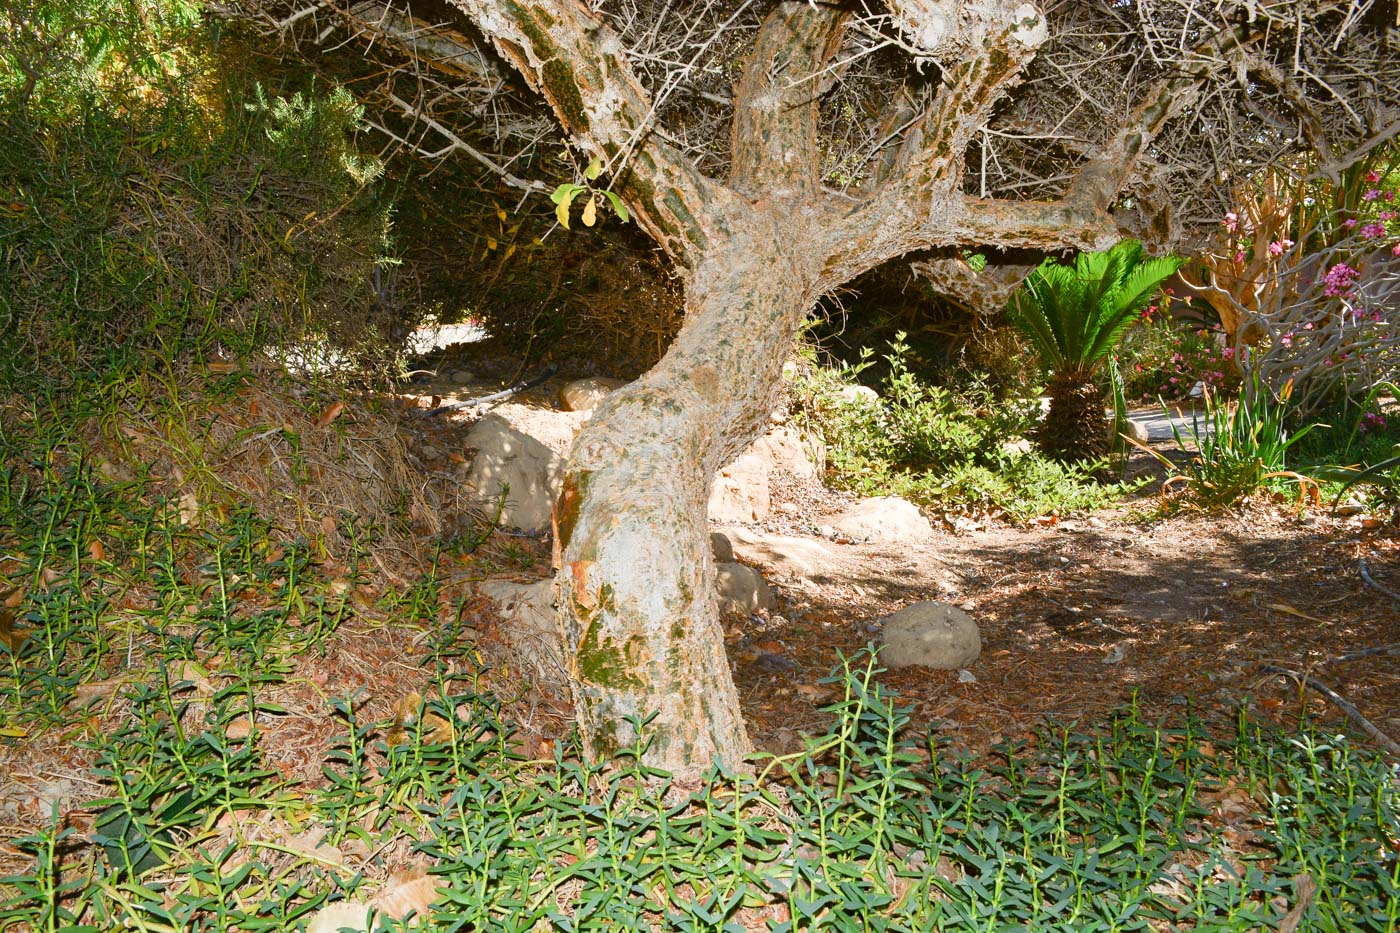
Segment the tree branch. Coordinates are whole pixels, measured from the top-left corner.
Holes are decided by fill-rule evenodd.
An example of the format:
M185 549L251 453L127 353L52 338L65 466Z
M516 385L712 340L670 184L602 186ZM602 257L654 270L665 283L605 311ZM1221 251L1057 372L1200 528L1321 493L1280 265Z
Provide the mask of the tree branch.
M642 225L673 259L689 268L708 245L700 219L724 193L724 189L701 174L692 161L651 132L652 102L627 62L622 41L608 25L576 0L451 0L465 12L534 89L544 97L575 144L602 160L605 170L611 173L613 190L623 197Z
M764 21L736 88L730 181L735 187L774 198L814 196L819 189L819 100L831 83L824 70L839 47L847 14L837 6L800 0L777 5Z

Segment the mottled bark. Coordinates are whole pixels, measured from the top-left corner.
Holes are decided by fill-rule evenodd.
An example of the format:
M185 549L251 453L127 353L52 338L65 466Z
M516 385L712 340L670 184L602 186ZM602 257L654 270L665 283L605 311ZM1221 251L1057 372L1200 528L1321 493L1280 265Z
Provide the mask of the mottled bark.
M813 300L817 269L791 232L757 211L743 224L715 232L710 241L724 243L696 267L687 293L688 320L663 361L634 383L607 397L576 442L556 512L556 550L563 603L562 624L579 724L590 757L612 757L636 742L635 724L653 714L648 762L682 774L703 771L714 761L741 768L749 747L726 657L713 589L714 575L708 542L706 504L713 472L758 434L771 409L781 364Z

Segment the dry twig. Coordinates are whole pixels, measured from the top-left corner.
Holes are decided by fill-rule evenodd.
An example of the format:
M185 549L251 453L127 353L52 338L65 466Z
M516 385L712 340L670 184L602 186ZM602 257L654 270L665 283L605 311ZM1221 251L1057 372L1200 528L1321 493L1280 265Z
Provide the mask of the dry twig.
M1265 664L1258 667L1261 672L1286 676L1318 692L1332 702L1351 720L1376 742L1394 755L1400 756L1400 745L1375 726L1348 701L1329 687L1313 678L1302 673L1289 669Z

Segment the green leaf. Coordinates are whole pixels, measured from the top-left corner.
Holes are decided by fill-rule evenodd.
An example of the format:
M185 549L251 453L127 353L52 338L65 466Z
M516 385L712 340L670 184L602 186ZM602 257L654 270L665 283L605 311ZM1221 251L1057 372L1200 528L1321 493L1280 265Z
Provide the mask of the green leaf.
M608 198L616 214L623 223L627 222L630 216L626 206L619 196L610 190L606 190L602 193Z
M596 180L601 173L602 165L600 158L595 156L590 162L585 170L584 175L587 180L592 181Z

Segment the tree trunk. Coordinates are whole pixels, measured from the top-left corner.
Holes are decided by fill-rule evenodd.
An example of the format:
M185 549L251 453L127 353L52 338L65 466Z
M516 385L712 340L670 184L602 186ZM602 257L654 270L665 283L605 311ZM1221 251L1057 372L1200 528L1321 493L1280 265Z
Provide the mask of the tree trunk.
M562 634L584 746L591 759L614 757L639 741L637 726L656 716L644 734L646 763L686 776L701 774L714 762L740 769L750 749L725 651L714 591L714 569L708 541L706 506L713 473L753 439L767 423L785 357L814 298L819 269L797 244L802 243L775 210L768 218L754 212L740 225L708 231L707 249L694 268L687 290L687 321L664 359L635 383L607 397L575 442L555 515L556 562L560 585Z

